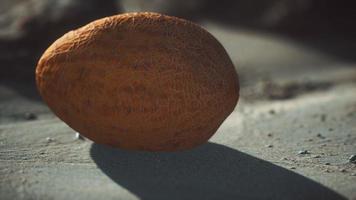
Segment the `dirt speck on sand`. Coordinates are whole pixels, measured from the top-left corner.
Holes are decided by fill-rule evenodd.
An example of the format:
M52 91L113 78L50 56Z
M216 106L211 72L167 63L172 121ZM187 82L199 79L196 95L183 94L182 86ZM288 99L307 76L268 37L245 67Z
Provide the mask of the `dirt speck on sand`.
M28 113L24 113L26 114L24 115L26 120L33 120L37 119L37 115L33 113L29 112L26 112Z

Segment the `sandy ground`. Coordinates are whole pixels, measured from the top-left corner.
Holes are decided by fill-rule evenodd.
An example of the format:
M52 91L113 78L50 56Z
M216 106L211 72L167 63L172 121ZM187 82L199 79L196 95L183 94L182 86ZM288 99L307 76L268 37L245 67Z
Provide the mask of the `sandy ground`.
M38 97L34 86L25 83L6 81L0 81L0 199L135 199L356 199L356 164L349 162L349 157L356 153L356 62L345 61L340 58L315 49L311 49L294 41L271 35L230 28L212 23L205 23L206 27L222 42L233 60L240 75L242 88L240 103L208 143L193 150L174 153L151 153L124 151L94 144L90 141L74 138L75 132L53 115ZM33 113L38 117L34 119L27 113Z

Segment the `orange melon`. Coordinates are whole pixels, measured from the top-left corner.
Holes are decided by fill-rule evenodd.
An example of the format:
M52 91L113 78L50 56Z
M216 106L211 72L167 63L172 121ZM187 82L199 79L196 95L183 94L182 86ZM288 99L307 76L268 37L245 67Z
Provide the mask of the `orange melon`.
M188 149L204 143L214 134L222 123L233 110L237 103L239 96L239 86L238 77L232 62L222 45L209 33L199 26L186 20L164 15L144 12L145 13L129 13L100 19L66 34L53 43L44 53L38 63L36 70L36 78L38 89L44 100L56 115L76 131L95 142L125 149L153 151L172 151Z

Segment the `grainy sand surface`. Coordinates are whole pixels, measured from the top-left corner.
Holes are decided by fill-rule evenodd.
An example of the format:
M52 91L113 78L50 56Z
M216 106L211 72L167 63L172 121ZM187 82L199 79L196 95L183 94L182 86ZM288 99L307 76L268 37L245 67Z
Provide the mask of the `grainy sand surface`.
M351 155L356 154L356 62L346 61L340 58L281 37L225 27L211 23L205 23L205 27L222 42L235 64L241 79L241 99L235 110L226 120L209 143L192 150L174 153L149 153L125 151L94 144L90 141L76 139L74 131L53 115L37 95L35 86L15 81L0 81L0 199L81 199L85 200L96 199L347 199L356 199L356 164L350 163L348 159ZM38 118L33 119L26 113L34 113Z

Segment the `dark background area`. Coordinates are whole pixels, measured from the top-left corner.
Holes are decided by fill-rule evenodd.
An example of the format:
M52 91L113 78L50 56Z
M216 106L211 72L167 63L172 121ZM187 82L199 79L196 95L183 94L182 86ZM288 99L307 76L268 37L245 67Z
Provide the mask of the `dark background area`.
M68 31L82 26L95 19L129 11L154 11L185 18L198 22L208 20L234 27L269 33L283 36L301 43L307 46L346 60L356 60L356 28L355 24L356 16L356 3L352 1L316 0L240 0L236 1L222 0L201 0L183 1L175 0L171 1L155 0L108 0L104 1L95 0L3 0L0 3L1 10L0 19L0 60L2 67L1 80L8 79L34 83L34 71L36 63L43 52L53 41Z

